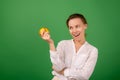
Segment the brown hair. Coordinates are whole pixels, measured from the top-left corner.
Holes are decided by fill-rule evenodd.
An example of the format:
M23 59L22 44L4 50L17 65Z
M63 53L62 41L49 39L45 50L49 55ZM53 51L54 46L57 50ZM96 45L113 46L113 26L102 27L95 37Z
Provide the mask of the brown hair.
M69 21L74 18L80 18L84 24L87 24L87 22L85 18L82 14L75 13L75 14L70 15L66 21L67 26L69 27L68 24Z

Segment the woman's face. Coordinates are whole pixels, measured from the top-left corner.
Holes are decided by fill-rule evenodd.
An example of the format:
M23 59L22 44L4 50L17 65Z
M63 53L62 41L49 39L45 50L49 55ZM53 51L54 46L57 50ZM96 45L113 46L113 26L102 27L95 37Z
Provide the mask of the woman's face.
M70 33L72 36L74 40L79 40L83 38L84 36L85 38L85 29L87 28L87 24L84 24L80 18L74 18L70 20L69 20L68 24Z

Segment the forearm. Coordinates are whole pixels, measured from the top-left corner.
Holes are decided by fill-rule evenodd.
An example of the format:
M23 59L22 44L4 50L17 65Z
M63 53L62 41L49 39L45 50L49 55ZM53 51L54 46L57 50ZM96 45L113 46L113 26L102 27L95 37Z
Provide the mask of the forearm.
M51 42L50 44L49 42L49 47L51 51L56 51L56 49L54 43L55 42Z
M81 70L76 70L75 68L71 69L72 68L68 68L64 70L64 76L69 78L70 79L83 80L88 80L89 78L90 77L86 75L88 74ZM85 74L84 75L84 73L85 73Z
M62 70L58 71L56 70L54 66L52 66L52 69L58 73L59 74L64 75L64 71L66 68L65 66Z
M50 51L50 57L52 64L54 68L53 69L58 72L62 70L64 67L65 69L65 64L64 63L60 58L58 53L56 52L58 51Z
M96 49L92 52L90 53L92 54L90 54L88 59L82 68L80 68L76 66L71 68L72 67L65 69L64 74L66 77L71 77L77 79L79 79L82 80L80 79L84 80L88 80L92 74L94 70L97 60L98 54L97 50Z
M41 36L43 40L47 41L49 45L51 51L55 51L56 50L55 47L54 42L51 38L49 33L47 32L46 32Z
M64 52L63 48L64 44L63 46L63 42L59 42L57 46L57 48L55 48L53 41L50 45L49 43L50 47L50 55L51 61L53 65L55 70L57 71L61 71L65 66L64 61L64 55L63 50Z

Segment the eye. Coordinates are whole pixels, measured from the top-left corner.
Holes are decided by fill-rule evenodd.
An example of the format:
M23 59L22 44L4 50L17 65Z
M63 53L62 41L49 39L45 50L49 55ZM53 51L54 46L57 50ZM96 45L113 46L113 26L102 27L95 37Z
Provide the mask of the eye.
M70 26L69 28L70 30L74 28Z
M76 25L76 28L80 28L80 26L78 25Z

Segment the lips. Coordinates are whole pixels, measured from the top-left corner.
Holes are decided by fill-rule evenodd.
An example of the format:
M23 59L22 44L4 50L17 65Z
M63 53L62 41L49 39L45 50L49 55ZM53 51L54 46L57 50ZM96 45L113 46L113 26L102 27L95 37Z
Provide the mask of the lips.
M72 35L75 37L78 37L80 34L81 33L77 33Z

